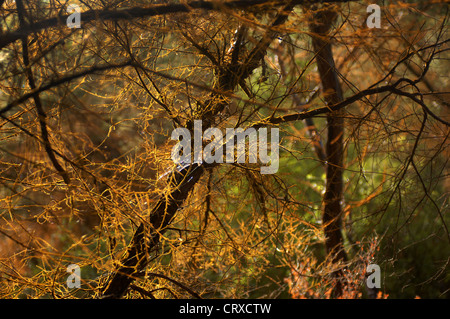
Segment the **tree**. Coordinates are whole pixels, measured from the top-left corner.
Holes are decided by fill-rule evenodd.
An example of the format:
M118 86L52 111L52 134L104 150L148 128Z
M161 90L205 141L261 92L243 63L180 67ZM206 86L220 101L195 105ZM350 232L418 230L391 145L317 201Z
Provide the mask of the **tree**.
M81 28L68 28L66 23L73 13L62 3L18 0L0 2L2 13L0 47L2 189L0 234L5 238L2 245L2 295L6 297L100 298L235 297L304 297L315 298L372 296L365 288L365 269L370 262L380 264L385 277L381 292L399 298L405 290L408 296L448 296L446 272L449 253L447 168L449 124L447 95L448 17L444 4L398 3L381 8L381 29L367 27L367 3L354 1L205 1L148 3L132 0L79 2ZM176 142L170 138L174 128L186 128L194 136L194 120L202 120L202 130L280 128L279 172L265 175L260 173L261 162L206 163L174 164L170 155ZM66 286L66 267L72 263L81 266L81 286L75 290ZM427 263L420 265L416 260L426 253Z

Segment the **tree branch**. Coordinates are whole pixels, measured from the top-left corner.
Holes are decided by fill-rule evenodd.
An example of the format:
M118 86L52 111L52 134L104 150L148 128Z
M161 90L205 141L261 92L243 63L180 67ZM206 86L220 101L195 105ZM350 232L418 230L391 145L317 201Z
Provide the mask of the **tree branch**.
M70 82L76 79L93 73L107 70L112 69L125 67L134 64L130 61L126 61L126 62L118 64L111 64L100 66L95 66L87 70L60 78L53 80L47 84L39 87L36 87L29 92L18 99L7 104L4 108L0 109L0 115L2 115L16 106L21 104L31 98L36 94L38 94L58 86L62 84Z
M424 102L420 100L412 93L405 92L397 88L399 84L409 80L403 78L391 85L387 85L376 88L370 88L360 91L357 93L338 103L298 113L294 113L276 117L267 117L252 125L253 128L258 128L267 125L276 125L289 122L303 120L336 111L345 107L367 96L388 92L407 97L422 106L426 112L438 121L447 126L450 126L450 122L444 120L440 118L432 112L429 109Z
M208 11L214 11L236 9L240 9L260 5L269 4L278 5L286 3L286 1L278 0L237 0L224 2L214 1L208 1L199 0L177 4L154 5L146 8L139 7L99 10L89 10L82 13L82 22L86 23L97 20L112 20L112 21L151 17L175 13L185 13L193 10L200 9ZM22 26L17 30L9 33L3 34L0 40L0 49L20 39L24 36L36 33L48 28L66 25L67 18L71 15L59 15L59 16L47 19L34 23ZM312 1L319 3L325 2L332 3L339 3L353 1L355 0L329 0L325 1ZM311 3L311 1L303 0L293 0L294 5L300 4Z
M70 181L69 175L67 173L60 164L56 158L52 147L49 139L49 135L47 127L46 118L46 114L43 108L41 100L38 92L34 92L32 96L35 103L39 121L41 132L41 136L44 143L44 148L53 166L63 179L66 184L69 185ZM29 85L32 91L36 89L34 77L32 71L30 62L29 57L27 40L27 36L25 36L21 39L22 45L22 53L25 70ZM25 25L25 9L22 0L17 0L16 2L20 24L21 25Z

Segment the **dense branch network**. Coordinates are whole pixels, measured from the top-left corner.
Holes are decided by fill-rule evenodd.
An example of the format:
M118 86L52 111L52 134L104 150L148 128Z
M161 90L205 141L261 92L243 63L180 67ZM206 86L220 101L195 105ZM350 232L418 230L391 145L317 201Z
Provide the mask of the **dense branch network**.
M142 7L124 8L112 10L90 10L82 13L82 19L83 23L100 20L111 20L113 21L152 17L176 13L187 13L193 10L198 10L219 11L235 9L242 9L267 4L279 5L287 2L282 0L238 0L221 2L217 1L206 1L200 0L177 4L156 5L148 7ZM49 28L65 25L67 20L70 15L66 14L27 25L21 26L18 30L4 34L0 40L0 49L18 40L23 37L40 31ZM313 2L321 3L325 2L330 3L341 3L355 0L329 0L325 1L312 1ZM311 1L303 0L289 1L295 5L311 3Z
M160 234L164 233L178 208L182 205L187 196L200 178L204 169L203 165L191 164L179 171L175 170L173 174L177 176L169 193L162 197L150 214L150 221L151 229L149 233L145 231L146 226L143 222L136 231L130 244L126 255L122 261L120 266L110 277L102 288L101 298L120 298L126 291L131 283L146 265L148 257L148 251L154 248L159 242ZM226 65L218 70L216 86L209 99L205 104L205 108L200 118L205 122L205 128L209 127L213 122L216 115L223 111L228 101L222 97L222 93L233 91L240 81L248 77L259 64L260 60L264 58L266 50L277 34L273 32L269 29L243 63L237 63ZM295 4L290 3L283 7L271 26L272 28L282 25L287 19ZM186 126L193 132L193 120ZM239 50L239 43L235 44L233 50ZM195 173L192 177L191 172Z
M118 9L90 10L82 13L82 22L129 20L160 16L176 13L187 13L200 10L230 13L234 10L272 4L281 7L272 23L266 27L261 38L253 43L253 48L244 54L240 44L247 35L247 26L245 22L236 29L234 42L229 49L228 59L221 60L186 32L180 31L185 39L202 55L208 59L215 71L215 81L211 87L181 77L148 67L130 54L130 59L123 62L95 65L83 71L70 73L47 81L40 85L36 85L29 58L27 37L47 29L64 25L68 15L63 15L37 22L29 23L24 19L23 1L17 1L20 24L18 29L2 35L0 49L20 40L22 44L22 57L24 64L24 73L28 80L30 90L0 109L0 116L5 120L35 139L43 146L53 165L66 183L70 183L68 175L56 159L58 157L83 171L82 166L71 161L68 157L51 146L46 121L47 116L39 94L88 76L131 67L137 72L140 82L152 99L158 103L179 126L184 122L162 100L157 98L146 86L141 74L184 84L207 93L206 101L202 104L195 116L187 120L186 125L192 132L194 119L204 120L204 129L214 125L217 118L233 100L260 107L276 108L255 99L245 82L262 63L272 42L278 35L276 30L281 29L296 5L327 2L336 3L348 1L302 1L236 0L227 2L209 1L194 1L177 4L154 5L144 8L139 7ZM98 297L103 298L121 298L130 288L152 298L153 293L131 283L144 275L162 278L171 282L195 297L201 297L196 292L168 276L144 271L152 254L158 249L164 234L202 177L214 165L194 164L175 168L168 173L166 192L156 199L156 204L150 209L148 219L138 224L124 254L111 272L98 288ZM405 55L383 78L372 85L345 98L340 91L337 97L325 96L325 106L311 109L316 103L309 101L301 106L301 111L278 116L274 111L270 116L251 122L248 127L257 128L265 126L275 126L315 118L326 115L328 120L328 131L333 126L343 128L343 122L334 121L341 117L345 108L370 96L385 94L405 97L422 108L424 117L410 157L399 179L403 179L410 165L417 171L413 157L429 116L444 126L450 126L448 121L434 113L423 100L421 92L411 93L410 88L416 88L417 84L423 81L436 54L445 51L434 50L426 62L422 72L417 73L417 79L402 77L391 84L381 85L401 64L410 59L418 52L443 46L450 40L440 41L439 36L437 42ZM315 59L321 59L321 74L324 91L338 87L339 83L329 40L324 31L311 29L320 36L315 39ZM8 117L7 113L18 108L29 100L33 101L37 112L41 133L39 137ZM339 140L341 149L328 150L326 155L321 147L315 150L322 163L341 171L338 178L342 179L342 159L332 160L330 152L343 156L342 140ZM329 135L327 143L331 145L344 134L343 130ZM325 221L325 228L341 217L342 212L337 209L335 214ZM265 201L260 185L253 184L261 204ZM327 199L340 205L341 191ZM245 99L235 93L239 85L250 99ZM327 85L326 79L330 74L336 82ZM293 94L294 102L300 107L298 96ZM207 213L211 210L210 199L207 199ZM340 230L340 225L334 225L333 233ZM445 226L444 217L440 216ZM324 47L327 51L322 55ZM394 190L399 188L399 182Z

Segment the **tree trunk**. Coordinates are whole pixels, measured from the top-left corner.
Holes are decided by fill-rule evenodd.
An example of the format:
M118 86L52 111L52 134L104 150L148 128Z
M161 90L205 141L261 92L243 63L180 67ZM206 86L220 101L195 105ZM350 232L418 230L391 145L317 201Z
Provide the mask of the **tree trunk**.
M346 260L346 254L343 248L343 240L341 230L342 201L343 197L343 161L344 109L327 113L327 123L328 129L326 147L326 189L323 200L324 202L323 223L326 240L326 248L329 255L334 263L340 262ZM331 44L331 38L328 34L332 23L336 17L336 13L330 9L324 11L320 11L314 15L314 21L310 21L310 29L313 34L313 45L320 77L324 94L324 98L327 105L333 105L343 101L343 96L334 62ZM335 290L335 295L340 295L342 291L342 285L339 280ZM340 271L336 271L335 275L340 276Z
M134 234L126 254L122 259L120 265L108 279L105 285L101 290L101 297L104 299L114 299L121 298L128 288L132 281L139 277L147 264L149 254L158 244L161 236L165 231L178 210L204 172L204 167L194 164L180 170L174 170L169 177L169 182L172 187L166 196L162 196L150 215L150 219L148 224L141 223Z

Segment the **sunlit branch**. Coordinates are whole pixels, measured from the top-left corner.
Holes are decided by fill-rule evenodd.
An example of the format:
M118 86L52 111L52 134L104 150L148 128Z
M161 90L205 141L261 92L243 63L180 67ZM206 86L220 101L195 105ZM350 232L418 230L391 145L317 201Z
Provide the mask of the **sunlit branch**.
M154 5L149 7L143 7L121 8L113 10L89 10L82 13L82 22L86 23L97 20L108 20L112 21L151 17L175 13L187 13L197 9L212 11L219 10L239 9L266 4L280 5L287 1L275 0L237 0L224 2L214 1L204 1L200 0L177 4ZM0 49L18 40L24 36L39 32L48 28L65 25L69 15L62 15L44 20L21 27L17 30L9 33L3 34L0 40ZM319 3L339 3L352 1L354 0L335 0L319 1L293 0L292 4Z

